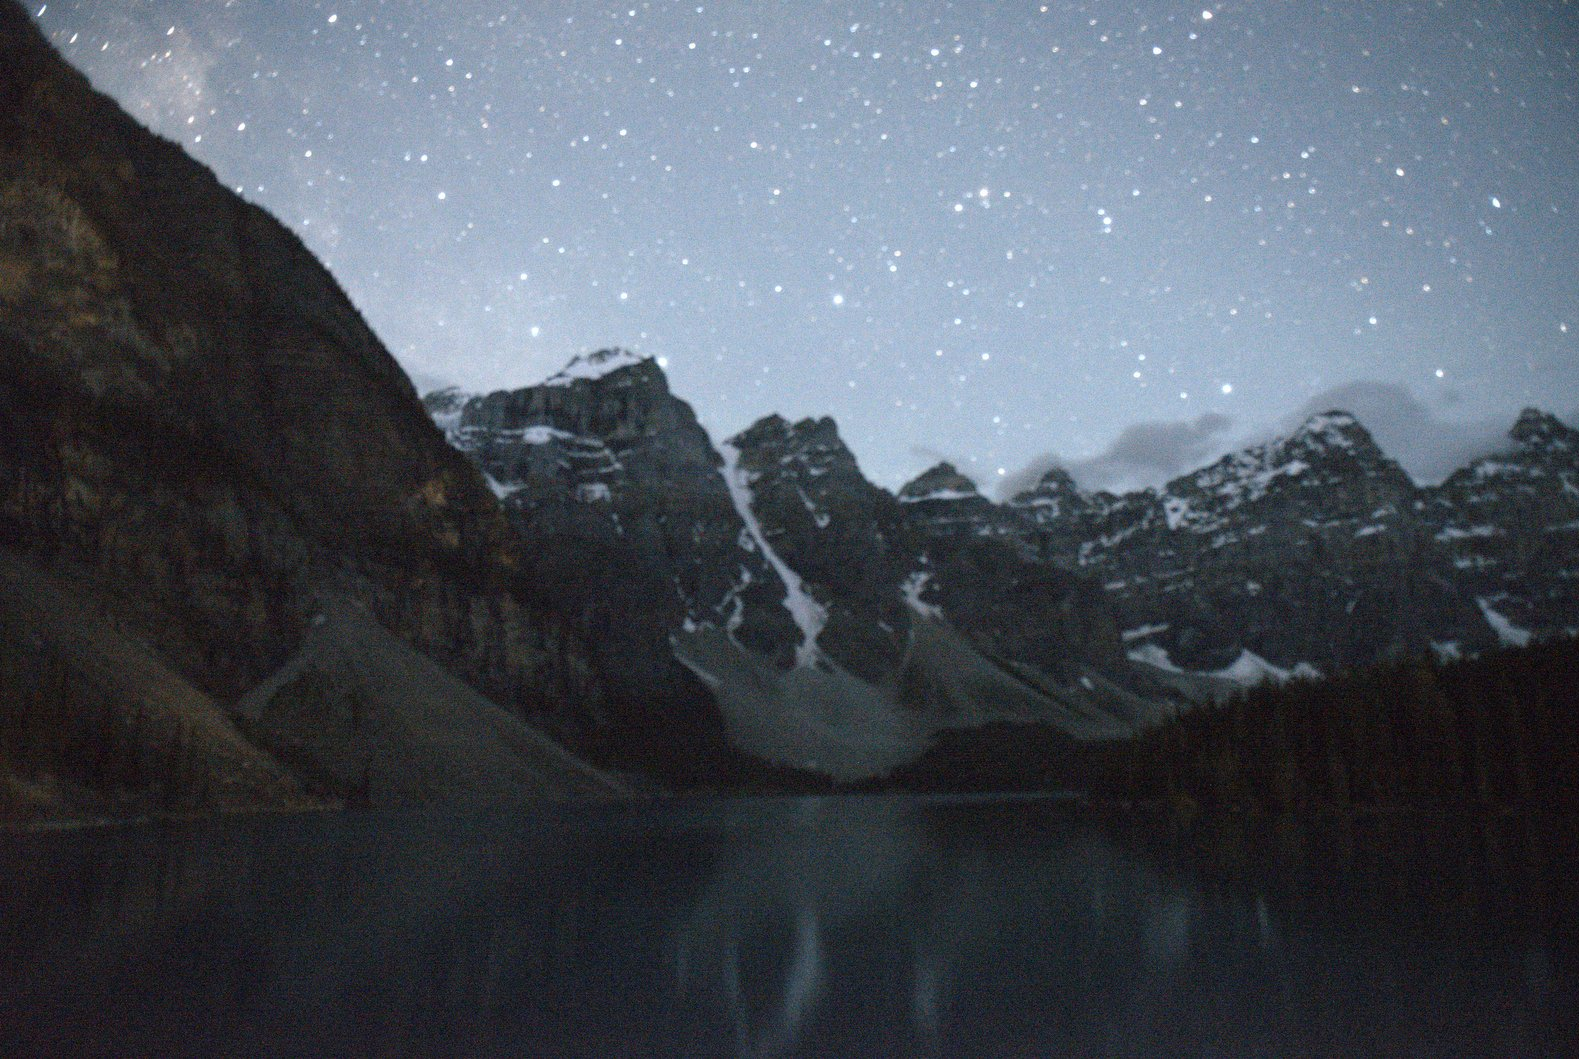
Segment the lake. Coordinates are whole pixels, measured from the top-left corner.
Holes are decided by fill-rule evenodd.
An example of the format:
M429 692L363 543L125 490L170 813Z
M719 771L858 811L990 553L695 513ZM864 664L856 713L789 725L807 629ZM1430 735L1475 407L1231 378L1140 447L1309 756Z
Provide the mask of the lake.
M546 807L536 814L355 813L249 817L0 835L0 1017L8 1055L868 1056L1542 1056L1570 1053L1579 1037L1579 845L1571 819L1441 814L1382 814L1261 821L1203 815L1186 824L1054 798L821 797Z

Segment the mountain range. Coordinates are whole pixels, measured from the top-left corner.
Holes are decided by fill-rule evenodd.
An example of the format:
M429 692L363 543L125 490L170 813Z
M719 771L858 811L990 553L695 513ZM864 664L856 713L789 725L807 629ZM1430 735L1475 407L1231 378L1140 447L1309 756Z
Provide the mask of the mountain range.
M653 360L615 349L584 355L538 385L486 394L417 391L329 274L284 225L231 192L179 148L142 128L60 59L17 5L0 2L0 701L0 811L96 813L330 805L509 804L545 797L628 797L638 789L759 789L876 780L974 732L1027 731L1070 745L1119 738L1255 680L1337 670L1408 653L1469 653L1578 629L1579 437L1553 416L1526 411L1502 448L1429 486L1416 485L1350 414L1323 410L1288 433L1155 488L1120 494L1082 490L1060 469L999 504L945 463L893 493L869 482L832 420L767 418L715 444Z
M544 573L606 671L624 675L633 705L661 693L703 711L681 669L700 678L724 713L734 745L772 760L852 780L912 759L939 731L1002 722L1045 724L1080 740L1124 735L1195 700L1217 698L1259 680L1331 673L1410 654L1450 656L1579 631L1579 433L1549 414L1525 410L1495 455L1475 460L1437 485L1419 486L1347 411L1314 413L1288 435L1232 454L1159 487L1122 494L1084 491L1060 468L1002 504L990 501L950 464L938 464L893 494L867 481L832 420L766 418L714 446L653 361L619 349L584 355L538 386L477 396L446 388L424 399L452 443L478 463L520 534L579 569ZM581 563L593 545L605 556L595 567Z

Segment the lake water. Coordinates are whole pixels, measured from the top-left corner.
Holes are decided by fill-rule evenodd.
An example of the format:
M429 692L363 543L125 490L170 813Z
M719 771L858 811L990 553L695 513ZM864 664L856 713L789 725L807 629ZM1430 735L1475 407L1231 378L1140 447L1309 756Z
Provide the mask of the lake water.
M0 1046L6 1055L903 1056L1549 1056L1579 1053L1579 864L1573 821L1441 815L1334 817L1272 823L1203 817L1186 827L1052 799L994 800L852 797L548 808L536 815L355 814L263 817L0 836Z

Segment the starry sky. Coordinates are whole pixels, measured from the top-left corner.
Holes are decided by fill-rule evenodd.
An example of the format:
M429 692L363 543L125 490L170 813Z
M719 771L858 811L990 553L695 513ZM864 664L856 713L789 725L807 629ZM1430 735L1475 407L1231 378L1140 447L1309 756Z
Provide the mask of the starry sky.
M407 370L481 390L534 384L579 352L619 344L656 357L717 439L768 413L834 416L869 477L893 489L943 455L989 487L1055 455L1100 477L1126 445L1152 449L1129 468L1138 479L1211 456L1341 386L1395 394L1444 423L1508 422L1527 403L1571 414L1579 405L1579 5L1569 2L1034 3L1017 0L582 3L573 0L33 0L34 17L67 58L146 125L183 144L224 181L287 221L326 263Z

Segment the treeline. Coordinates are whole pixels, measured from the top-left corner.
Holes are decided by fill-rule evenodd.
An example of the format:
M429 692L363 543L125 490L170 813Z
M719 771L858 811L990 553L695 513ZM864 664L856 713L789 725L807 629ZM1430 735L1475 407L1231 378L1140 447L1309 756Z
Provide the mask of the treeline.
M125 701L83 677L50 650L13 640L0 643L0 817L28 815L33 807L26 792L31 790L48 804L88 802L77 808L112 812L204 809L210 799L211 773L206 755L197 746L187 721L134 701Z
M1397 661L1326 679L1259 686L1221 705L1196 707L1132 742L1094 751L1071 778L1097 796L1190 801L1206 806L1231 806L1276 811L1298 808L1389 807L1496 807L1579 808L1579 641L1565 639L1448 662Z

